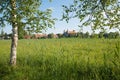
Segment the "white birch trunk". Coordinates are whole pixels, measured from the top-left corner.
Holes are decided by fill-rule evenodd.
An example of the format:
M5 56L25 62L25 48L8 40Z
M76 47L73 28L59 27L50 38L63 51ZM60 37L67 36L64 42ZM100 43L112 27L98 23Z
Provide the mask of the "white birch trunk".
M14 66L15 64L16 66L16 60L17 48L18 34L17 30L18 30L16 19L17 18L16 13L16 0L9 0L11 1L11 5L12 11L11 13L12 17L11 15L12 23L12 38L11 47L10 60L10 65Z
M10 64L12 65L16 65L16 60L17 48L18 35L17 32L17 27L13 28L13 33L12 38L11 47L10 60Z

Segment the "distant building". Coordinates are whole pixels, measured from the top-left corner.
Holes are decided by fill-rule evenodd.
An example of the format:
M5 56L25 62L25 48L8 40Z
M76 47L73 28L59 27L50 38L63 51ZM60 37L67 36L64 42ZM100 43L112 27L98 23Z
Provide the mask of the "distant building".
M34 38L36 39L43 38L47 38L47 34L34 34Z
M54 34L53 38L58 38L58 35L56 34Z
M63 36L68 37L76 37L77 36L77 32L74 30L70 31L68 30L66 31L64 30Z
M31 36L30 35L26 35L25 34L24 39L31 39Z

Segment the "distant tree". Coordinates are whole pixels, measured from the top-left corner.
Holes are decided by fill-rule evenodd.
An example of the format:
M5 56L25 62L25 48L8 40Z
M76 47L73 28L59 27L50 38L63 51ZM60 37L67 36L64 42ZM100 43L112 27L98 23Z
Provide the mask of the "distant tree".
M58 38L62 38L63 36L63 34L59 34L61 33L57 34L58 36Z
M12 25L12 40L11 47L10 60L10 64L12 65L16 65L16 58L17 48L18 34L18 30L21 26L24 30L27 26L28 27L33 31L31 32L39 32L43 29L46 29L48 27L52 27L54 23L54 19L52 18L51 17L52 10L50 9L48 9L44 11L40 11L39 8L42 2L41 0L0 0L0 14L3 14L0 17L0 25L1 27L5 26L5 23L10 23L8 24Z
M4 39L5 31L4 33L3 29L1 29L0 38L0 39Z
M84 38L89 38L89 32L87 32L84 34Z
M8 34L9 38L11 39L12 37L12 33Z
M110 32L108 36L108 38L112 38L110 39L115 38L114 32Z
M104 32L100 32L98 35L99 38L103 38L104 36Z
M4 35L4 39L8 39L8 34L6 32Z
M90 38L98 38L98 34L94 33L93 32L90 36Z
M48 34L48 38L54 38L54 34L53 33L49 33L51 34Z
M108 33L105 33L103 34L104 38L108 38Z
M83 38L84 37L84 33L82 32L78 32L80 33L77 33L79 38Z
M120 37L119 32L111 32L108 34L108 38L112 39L115 38L119 38Z
M104 29L104 26L106 26L110 28L115 28L119 29L120 32L120 11L119 13L120 9L120 0L73 0L73 4L69 5L70 6L63 5L63 10L64 10L62 19L67 21L68 23L69 19L74 18L78 18L80 20L81 24L80 26L90 26L94 29Z
M24 30L23 27L19 27L18 30L18 39L23 39L26 34L27 36L27 31Z
M64 37L68 37L69 36L68 31L69 30L65 31L64 29L63 36Z
M5 33L2 28L1 31L0 36L4 36Z
M114 35L115 33L115 38L119 38L120 36L119 32L115 32Z

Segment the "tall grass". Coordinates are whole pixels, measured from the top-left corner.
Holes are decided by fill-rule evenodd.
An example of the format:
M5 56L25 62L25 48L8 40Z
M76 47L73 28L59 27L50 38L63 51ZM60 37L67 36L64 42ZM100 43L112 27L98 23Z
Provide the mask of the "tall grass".
M8 65L10 49L10 41L0 41L0 80L120 80L120 40L114 39L109 39L111 40L106 39L100 40L102 39L76 39L72 38L74 39L55 39L35 40L19 40L18 45L17 62L17 66L15 67L11 67Z

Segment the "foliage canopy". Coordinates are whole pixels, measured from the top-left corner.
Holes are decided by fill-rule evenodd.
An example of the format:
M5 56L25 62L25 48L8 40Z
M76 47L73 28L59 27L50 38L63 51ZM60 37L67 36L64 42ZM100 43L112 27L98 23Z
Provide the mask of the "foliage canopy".
M27 31L28 27L30 31L33 32L41 32L42 29L47 29L45 28L49 27L51 28L54 24L55 19L54 18L53 19L51 15L52 11L51 9L47 9L44 11L39 10L41 6L42 2L42 0L16 0L16 5L17 9L16 7L17 20L16 20L18 25L18 29L19 31L19 27L23 27L20 29L26 29ZM6 22L10 24L11 26L12 20L11 18L12 14L11 16L12 11L11 9L10 0L0 0L0 15L1 13L0 20L0 26L3 27L6 25Z
M68 22L70 20L68 19L74 18L78 18L80 21L81 25L78 26L82 27L80 26L86 26L91 25L92 27L92 29L104 29L105 25L106 26L110 28L116 28L120 30L120 19L119 21L120 17L120 1L118 0L73 0L73 4L72 4L69 6L63 5L63 7L64 11L63 16L62 18Z

